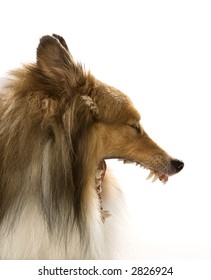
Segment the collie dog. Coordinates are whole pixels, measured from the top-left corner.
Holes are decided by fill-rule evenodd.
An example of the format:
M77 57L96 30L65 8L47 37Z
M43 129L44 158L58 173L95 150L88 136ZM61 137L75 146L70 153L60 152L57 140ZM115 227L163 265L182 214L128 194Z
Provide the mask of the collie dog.
M118 185L111 179L106 166L106 159L119 159L125 162L132 162L150 170L150 176L154 180L158 178L163 182L167 182L169 176L179 172L183 167L184 163L171 157L154 142L150 139L140 123L140 115L128 97L117 89L98 80L89 72L84 70L80 63L75 62L64 39L60 36L54 35L41 37L38 47L36 63L23 66L21 69L11 71L8 81L1 90L0 101L0 259L103 259L120 258L119 251L115 246L122 234L117 232L121 222L121 212L125 212L122 193Z

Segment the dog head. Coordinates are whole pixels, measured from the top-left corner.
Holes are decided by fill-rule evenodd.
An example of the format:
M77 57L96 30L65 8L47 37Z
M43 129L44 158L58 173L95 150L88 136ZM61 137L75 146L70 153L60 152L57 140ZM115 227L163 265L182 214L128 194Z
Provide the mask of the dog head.
M49 84L52 89L49 97L59 99L59 106L61 111L65 129L71 136L76 132L75 137L80 141L79 134L83 136L83 140L79 145L84 145L84 138L88 142L92 142L92 149L86 152L88 156L96 159L95 166L103 159L114 158L122 159L126 162L134 162L150 170L152 175L166 183L168 176L179 172L183 167L183 162L172 158L155 143L151 140L143 128L140 123L140 115L133 105L130 99L124 94L118 90L101 82L93 77L92 74L83 70L82 66L74 61L63 38L57 35L41 37L37 52L37 66ZM47 107L46 110L51 110Z
M60 213L63 206L63 213L69 213L73 207L75 217L81 220L82 206L86 198L85 193L90 192L89 185L93 188L96 172L102 168L105 174L105 159L117 158L126 162L132 162L150 170L150 177L154 176L154 180L158 178L163 182L167 182L169 176L179 172L184 166L183 162L171 157L162 149L147 135L140 122L140 115L133 105L130 99L122 92L96 79L90 72L86 72L80 64L74 61L65 41L60 35L42 37L37 49L37 61L11 73L14 77L8 86L8 94L1 103L0 111L1 117L0 138L1 136L0 156L1 160L0 165L1 176L0 185L2 216L22 192L26 195L37 193L42 202L42 207L51 225L55 219L54 213ZM5 189L5 182L9 186ZM66 219L71 215L67 214Z

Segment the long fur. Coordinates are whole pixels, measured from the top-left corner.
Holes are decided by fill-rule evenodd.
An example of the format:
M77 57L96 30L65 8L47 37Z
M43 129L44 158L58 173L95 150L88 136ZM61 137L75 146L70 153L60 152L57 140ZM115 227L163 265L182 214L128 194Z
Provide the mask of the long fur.
M116 183L111 182L108 170L103 182L103 207L110 207L111 216L103 223L100 201L96 189L95 175L100 161L107 158L118 158L127 159L140 163L157 170L162 167L162 172L170 175L176 173L170 162L171 158L151 140L139 124L140 116L127 96L115 89L95 79L90 72L85 72L81 65L74 61L63 38L57 35L42 37L37 50L37 62L11 72L9 81L1 92L0 103L0 259L99 259L120 257L122 245L118 246L117 255L113 255L114 247L121 235L116 232L123 219L125 209L121 191ZM115 231L117 239L110 237L115 236Z

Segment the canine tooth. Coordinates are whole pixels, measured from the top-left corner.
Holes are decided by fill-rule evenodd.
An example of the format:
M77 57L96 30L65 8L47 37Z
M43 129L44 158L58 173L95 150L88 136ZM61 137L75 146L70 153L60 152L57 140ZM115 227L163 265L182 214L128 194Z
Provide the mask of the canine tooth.
M162 181L164 185L165 184L166 184L168 180L168 176Z
M153 173L155 172L151 171L150 172L147 178L146 177L147 180L151 178L153 178L151 177L155 174Z
M152 178L152 183L156 181L159 177L159 176L155 174L153 180Z

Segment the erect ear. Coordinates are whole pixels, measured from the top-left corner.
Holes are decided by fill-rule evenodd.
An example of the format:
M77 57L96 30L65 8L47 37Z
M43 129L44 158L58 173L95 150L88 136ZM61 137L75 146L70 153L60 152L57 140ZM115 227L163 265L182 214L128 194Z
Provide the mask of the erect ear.
M66 42L62 36L56 34L52 34L54 38L58 39L62 46L69 52L69 50ZM69 54L70 56L70 53Z
M69 89L73 89L84 84L86 80L86 76L81 65L77 64L72 58L71 54L69 53L67 45L65 41L61 36L54 35L54 37L46 35L42 37L38 46L37 51L37 65L45 76L49 79L54 83L64 86Z

